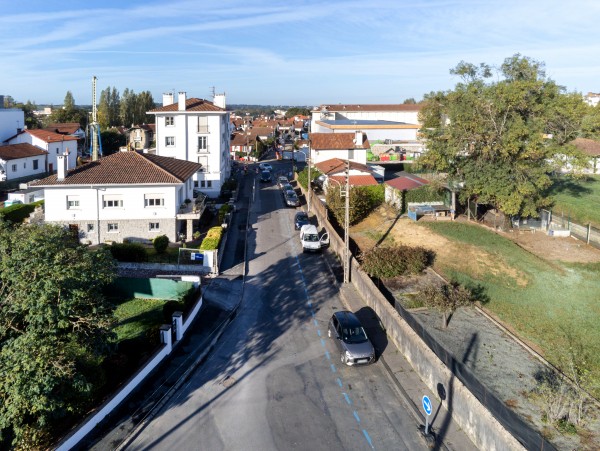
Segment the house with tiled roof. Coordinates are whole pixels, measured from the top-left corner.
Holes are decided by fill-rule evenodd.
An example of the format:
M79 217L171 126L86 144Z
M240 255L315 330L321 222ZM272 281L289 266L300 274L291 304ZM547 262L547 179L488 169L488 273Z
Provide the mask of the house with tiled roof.
M400 212L406 207L403 205L405 197L405 192L422 187L429 184L429 181L410 173L402 173L401 175L393 179L384 182L385 190L384 198L387 203L396 207Z
M373 171L365 164L358 163L353 161L345 160L338 158L333 158L315 164L314 166L322 173L326 176L323 186L325 192L331 186L342 185L346 183L346 174L348 176L350 186L364 186L377 185L378 183L373 174Z
M193 162L200 164L200 169L193 177L193 185L211 197L218 197L223 184L229 177L231 172L230 141L233 128L225 103L225 94L216 94L212 102L207 100L196 98L187 98L186 92L179 92L177 102L174 102L174 97L172 93L163 94L163 106L152 110L147 113L156 116L155 125L156 155L170 157Z
M370 148L370 144L365 133L358 131L350 133L310 133L310 158L313 164L332 159L337 158L344 160L348 160L366 165L367 159L367 152Z
M84 130L79 123L75 122L70 123L56 123L50 124L43 130L50 131L63 135L75 137L77 138L77 153L80 157L84 152L85 141L86 135Z
M166 235L171 242L177 241L180 232L190 238L202 212L194 209L194 202L186 204L185 199L193 199L193 177L200 169L200 164L179 159L135 152L118 152L69 170L66 166L66 156L59 156L59 165L57 173L30 184L30 187L43 189L45 201L44 210L44 222L62 225L76 231L82 242L96 244L108 242L139 241L150 241L158 235Z
M66 159L69 169L76 167L78 138L74 136L66 135L42 129L26 129L9 138L5 142L8 144L30 144L47 152L45 171L52 173L56 171L58 165L57 161L59 156L66 155Z
M324 104L312 110L311 114L310 131L320 133L345 133L360 130L368 134L371 148L370 160L378 160L381 155L385 156L384 160L393 153L395 159L411 161L419 157L425 150L425 145L420 136L419 131L421 127L419 120L419 114L422 104L348 104L328 105Z
M128 146L130 150L138 150L149 149L154 142L155 128L155 124L142 124L140 125L135 125L127 130L128 140Z
M598 141L586 138L577 138L570 142L588 158L588 167L584 171L585 173L598 174L600 173L600 142ZM567 161L563 170L567 172L572 170L571 166Z
M9 145L0 146L0 182L21 181L30 180L45 174L46 172L46 165L47 153L46 151L28 143L21 143Z

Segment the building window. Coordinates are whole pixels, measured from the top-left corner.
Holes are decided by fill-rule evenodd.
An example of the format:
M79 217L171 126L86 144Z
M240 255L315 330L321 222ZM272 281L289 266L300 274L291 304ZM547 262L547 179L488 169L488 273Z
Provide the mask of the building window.
M208 156L198 156L198 163L202 166L199 170L199 172L209 172L208 167Z
M59 148L56 148L56 153L58 156L59 152Z
M198 133L209 133L208 122L208 117L198 117Z
M172 116L168 116L166 117L165 118L165 125L168 126L174 126L174 117Z
M123 208L123 201L121 196L109 195L105 195L107 196L103 196L103 208Z
M165 144L168 148L169 147L175 146L175 137L171 136L167 136L166 138L165 136Z
M150 222L149 225L149 231L152 232L158 231L160 230L160 226L158 222Z
M17 166L16 164L12 164L12 170L13 172L17 172Z
M209 180L207 182L207 188L211 188L212 186L212 182L213 181Z
M39 165L39 161L37 160L33 160L33 170L37 170Z
M206 183L203 179L200 183L200 187L203 188L207 187L206 186Z
M80 205L80 200L79 196L67 196L67 209L79 209Z
M87 232L89 233L94 231L94 224L92 223L88 223L87 226Z
M119 228L118 227L118 223L108 223L107 225L109 234L110 233L114 233L118 232Z
M354 149L349 149L348 152L348 158L349 160L353 160L354 158Z
M25 170L26 168L26 162L24 162L23 167Z
M207 152L208 150L207 136L199 136L198 139L198 151Z
M145 197L145 201L144 206L147 207L161 207L165 205L164 201L164 197L161 196L163 195L153 194L146 194Z

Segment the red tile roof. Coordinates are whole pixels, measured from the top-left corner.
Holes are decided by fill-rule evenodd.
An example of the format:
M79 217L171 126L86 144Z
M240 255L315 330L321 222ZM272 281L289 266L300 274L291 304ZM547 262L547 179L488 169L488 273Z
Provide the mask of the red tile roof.
M349 175L349 182L351 186L364 186L377 185L378 183L372 175ZM329 178L343 184L346 182L345 176L329 176Z
M186 105L185 111L205 112L209 111L216 112L222 112L226 111L226 110L214 105L212 102L202 99L196 98L186 99L185 105ZM165 106L160 107L149 111L149 113L174 112L178 112L179 110L178 102Z
M59 142L68 141L77 141L77 137L71 136L66 135L42 129L28 129L23 131L23 133L26 133L43 141L47 143Z
M21 143L19 144L15 144L3 146L0 146L0 159L7 160L5 161L16 159L38 156L48 154L45 150L39 148L28 143Z
M370 144L364 133L363 136L363 143L358 145L354 143L355 137L355 133L311 133L310 136L311 144L311 148L315 150L340 150L361 148L364 149L370 149Z
M201 164L173 158L127 151L116 153L99 159L70 170L62 181L58 181L56 173L37 182L31 186L89 185L144 184L179 184L185 181L201 168Z
M417 176L410 174L405 174L391 180L387 181L384 183L400 191L411 190L429 184L428 181Z
M346 168L347 160L343 160L339 158L332 158L315 164L315 167L324 174L333 174L343 172ZM371 169L366 165L356 162L350 160L350 169L371 173Z
M577 138L571 142L579 149L586 154L590 156L600 156L600 142L591 139L583 138Z
M58 123L50 124L43 130L49 131L53 131L57 133L64 134L72 134L76 132L81 129L81 124L74 122L70 123Z
M373 112L380 111L418 111L422 109L422 104L340 104L336 105L321 105L312 111L320 111L324 109L333 112L346 112L351 111L355 112L364 111L369 111Z

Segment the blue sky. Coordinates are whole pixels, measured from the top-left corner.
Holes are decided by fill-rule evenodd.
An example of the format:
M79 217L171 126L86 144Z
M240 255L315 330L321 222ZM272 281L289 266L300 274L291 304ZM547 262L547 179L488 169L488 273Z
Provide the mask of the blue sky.
M97 2L38 0L0 0L0 94L39 104L62 104L67 91L71 91L77 104L91 104L91 78L98 76L98 93L110 85L122 93L126 87L138 93L149 89L157 103L162 101L162 92L185 91L189 97L210 98L213 85L217 93L226 92L228 104L317 105L325 103L400 103L407 98L421 99L426 92L451 89L459 80L448 72L461 61L500 65L504 59L518 53L546 63L546 75L571 91L600 92L600 0L581 0L480 0L375 0L349 1L297 0L293 2L246 0L103 1Z

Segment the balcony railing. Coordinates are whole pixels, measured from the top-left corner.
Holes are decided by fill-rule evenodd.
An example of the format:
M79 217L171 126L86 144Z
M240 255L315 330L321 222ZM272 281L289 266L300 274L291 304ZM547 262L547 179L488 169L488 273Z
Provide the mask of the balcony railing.
M207 145L205 148L198 147L197 149L197 153L209 153L210 151L210 146Z
M198 131L196 132L206 134L210 133L209 130L209 126L207 125L200 125L202 126L198 126Z

